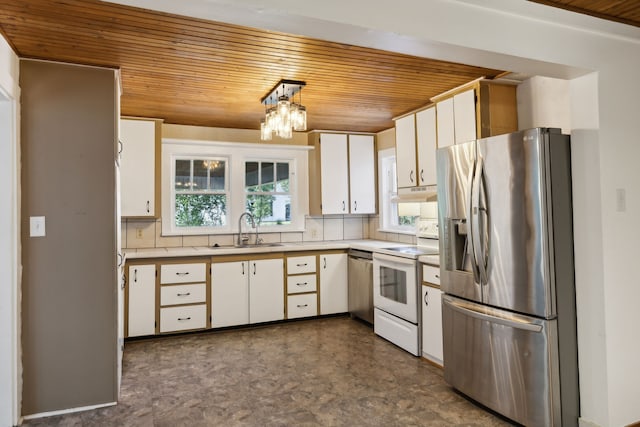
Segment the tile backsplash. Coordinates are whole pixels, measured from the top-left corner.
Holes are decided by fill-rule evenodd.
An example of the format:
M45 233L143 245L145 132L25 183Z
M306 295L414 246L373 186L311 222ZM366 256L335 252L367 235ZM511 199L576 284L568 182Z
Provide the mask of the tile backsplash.
M374 239L408 243L415 243L415 236L378 232L378 215L365 216L331 215L329 216L310 216L305 219L305 232L260 233L263 240L270 243L281 242L286 243L297 242L335 240ZM236 234L165 236L161 235L162 224L161 219L153 220L123 219L121 224L122 230L122 248L144 248L187 247L195 246L230 245L235 242Z

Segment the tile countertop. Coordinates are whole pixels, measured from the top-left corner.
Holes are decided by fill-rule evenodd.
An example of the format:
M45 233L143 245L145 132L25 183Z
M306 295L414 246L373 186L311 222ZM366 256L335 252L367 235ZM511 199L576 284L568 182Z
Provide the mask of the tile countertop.
M337 249L347 249L351 248L370 251L374 251L380 248L407 246L407 244L403 243L364 239L366 240L347 240L283 243L278 246L269 246L242 248L238 248L231 246L211 247L207 246L164 248L124 249L125 259L158 258L204 256L246 254L281 252L310 251L317 251Z

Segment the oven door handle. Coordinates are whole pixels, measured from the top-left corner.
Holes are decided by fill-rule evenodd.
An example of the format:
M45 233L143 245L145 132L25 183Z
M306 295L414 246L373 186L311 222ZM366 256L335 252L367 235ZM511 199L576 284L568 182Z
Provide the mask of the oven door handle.
M407 258L399 256L387 255L386 254L374 253L373 257L374 261L380 261L381 263L408 266L413 266L416 264L416 260L411 258Z

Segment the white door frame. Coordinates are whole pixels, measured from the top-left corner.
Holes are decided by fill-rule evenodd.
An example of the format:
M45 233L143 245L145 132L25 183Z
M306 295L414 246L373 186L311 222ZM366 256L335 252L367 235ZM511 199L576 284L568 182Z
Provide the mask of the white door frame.
M0 210L0 426L18 425L20 416L21 373L20 343L19 341L20 333L20 246L19 151L18 137L19 129L19 117L18 102L0 87L0 184L0 206L7 206Z

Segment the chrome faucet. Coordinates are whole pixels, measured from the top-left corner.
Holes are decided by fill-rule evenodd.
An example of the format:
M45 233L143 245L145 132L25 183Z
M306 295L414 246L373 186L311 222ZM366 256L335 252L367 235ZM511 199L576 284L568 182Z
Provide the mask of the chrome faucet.
M250 219L252 227L256 229L256 243L258 243L258 231L255 220L254 216L249 212L245 212L240 215L238 222L238 233L237 246L247 245L249 239L248 235L243 237L242 228L243 219L246 215Z

